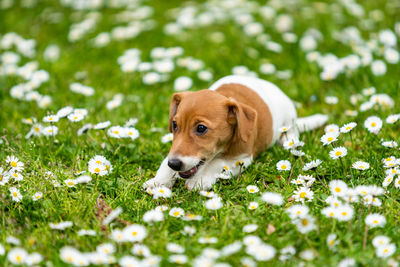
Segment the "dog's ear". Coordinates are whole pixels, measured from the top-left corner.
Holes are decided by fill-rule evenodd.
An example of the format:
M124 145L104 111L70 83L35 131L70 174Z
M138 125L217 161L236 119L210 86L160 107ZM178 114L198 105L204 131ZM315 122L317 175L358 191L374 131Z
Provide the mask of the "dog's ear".
M192 92L183 92L179 93L175 93L172 97L171 103L170 104L169 123L169 131L172 132L173 132L172 125L174 115L175 116L179 104L185 96L191 93Z
M255 110L251 107L245 104L239 103L235 100L229 97L227 104L228 112L228 122L232 125L236 125L237 132L240 138L243 142L247 142L250 138L254 130L255 125L257 120L257 114Z

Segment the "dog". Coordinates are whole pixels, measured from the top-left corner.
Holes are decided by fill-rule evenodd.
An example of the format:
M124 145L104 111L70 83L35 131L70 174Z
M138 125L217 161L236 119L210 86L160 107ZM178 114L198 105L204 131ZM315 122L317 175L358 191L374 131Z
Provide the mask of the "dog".
M238 175L242 168L246 168L259 154L277 142L282 145L287 140L299 141L299 132L311 130L325 124L328 118L326 115L318 114L298 119L294 103L275 85L269 82L258 78L236 75L230 75L220 79L207 89L194 92L182 92L174 94L170 105L169 124L169 131L173 133L173 142L168 156L164 159L155 176L142 185L146 189L161 186L172 188L178 176L186 180L186 188L190 190L208 190L220 178L228 178ZM286 131L282 135L283 127Z

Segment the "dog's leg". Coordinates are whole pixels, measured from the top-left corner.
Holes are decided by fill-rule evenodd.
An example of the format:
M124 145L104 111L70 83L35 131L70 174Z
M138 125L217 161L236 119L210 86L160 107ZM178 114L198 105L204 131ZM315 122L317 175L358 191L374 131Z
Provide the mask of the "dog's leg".
M177 173L170 168L169 169L168 162L168 158L166 157L161 164L157 172L155 177L147 181L142 185L145 189L154 187L159 186L165 186L171 188L174 184L176 180L175 173Z

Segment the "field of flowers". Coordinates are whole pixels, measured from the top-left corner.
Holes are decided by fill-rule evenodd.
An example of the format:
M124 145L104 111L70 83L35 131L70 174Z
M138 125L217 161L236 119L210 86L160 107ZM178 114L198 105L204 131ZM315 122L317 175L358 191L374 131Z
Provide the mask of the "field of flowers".
M396 0L343 0L333 1L279 0L257 1L231 0L185 1L167 0L0 0L0 265L57 266L109 265L116 266L348 266L397 266L400 259L400 153L398 145L400 134L400 69L399 64L400 2ZM206 89L215 80L232 73L259 77L273 82L297 103L299 117L323 112L329 116L328 126L302 135L300 140L267 150L236 178L228 174L209 191L192 192L185 189L182 179L171 189L162 187L144 191L142 184L154 176L159 165L168 152L173 136L168 133L169 102L174 91Z

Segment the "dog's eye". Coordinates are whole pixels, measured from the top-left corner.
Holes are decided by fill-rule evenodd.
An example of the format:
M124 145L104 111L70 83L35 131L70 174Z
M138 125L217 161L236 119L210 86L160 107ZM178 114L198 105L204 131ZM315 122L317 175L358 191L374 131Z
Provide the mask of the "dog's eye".
M178 127L176 121L173 121L172 125L173 123L173 130L175 133L178 129Z
M202 135L206 133L208 129L205 125L199 124L196 129L196 133L199 135Z

